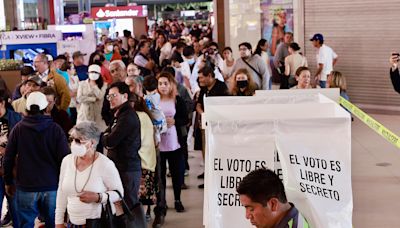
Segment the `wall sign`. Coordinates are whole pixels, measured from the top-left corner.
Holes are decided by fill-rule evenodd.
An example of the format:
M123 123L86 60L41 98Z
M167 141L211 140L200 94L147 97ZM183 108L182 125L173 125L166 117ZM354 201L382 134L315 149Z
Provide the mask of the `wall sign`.
M148 12L147 10L147 6L126 6L122 7L93 7L91 10L91 15L93 18L100 19L120 18L135 17L146 17Z
M60 40L62 40L62 34L60 31L42 30L29 30L27 31L18 31L4 32L0 32L0 44L23 44L44 43L55 43Z

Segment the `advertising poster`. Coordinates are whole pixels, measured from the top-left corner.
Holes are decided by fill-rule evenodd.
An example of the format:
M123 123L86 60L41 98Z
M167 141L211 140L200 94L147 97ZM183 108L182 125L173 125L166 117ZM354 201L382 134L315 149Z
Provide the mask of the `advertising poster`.
M294 23L293 20L293 0L261 0L261 32L264 39L268 40L270 47L271 55L274 56L276 48L279 43L283 38L285 32L293 32Z

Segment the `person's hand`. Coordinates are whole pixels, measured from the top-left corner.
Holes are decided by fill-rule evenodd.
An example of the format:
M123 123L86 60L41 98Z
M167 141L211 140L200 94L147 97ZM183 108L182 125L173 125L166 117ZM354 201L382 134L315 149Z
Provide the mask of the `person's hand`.
M79 195L79 197L80 201L86 203L94 203L98 202L99 198L99 197L98 193L91 192L85 191L83 192Z
M175 125L175 121L174 118L170 117L166 117L167 127L168 128L169 128Z
M400 56L398 55L393 55L396 53L392 53L390 57L389 61L393 69L396 69L398 67L398 63L400 59Z
M5 153L5 148L1 146L0 147L0 154L2 157Z
M5 185L5 190L7 195L11 197L13 197L15 195L16 189L15 185Z

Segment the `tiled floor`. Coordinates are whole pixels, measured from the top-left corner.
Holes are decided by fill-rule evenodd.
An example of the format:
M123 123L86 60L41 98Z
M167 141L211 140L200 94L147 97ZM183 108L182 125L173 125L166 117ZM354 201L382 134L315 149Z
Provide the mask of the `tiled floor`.
M400 207L398 200L400 197L400 150L391 145L361 122L356 118L352 124L352 168L353 196L354 202L353 221L354 227L370 228L399 227L400 221L399 211ZM201 153L197 151L190 152L190 162L191 166L190 175L186 178L186 182L190 189L182 191L182 201L186 209L186 213L176 213L173 207L173 194L170 179L167 188L167 194L169 209L165 222L164 228L201 228L202 224L203 190L196 188L202 181L197 179L197 175L201 173L203 168L201 165ZM394 132L400 134L400 116L378 115L372 116ZM151 227L151 221L148 226Z
M367 126L355 118L352 124L352 175L354 207L353 216L353 221L354 227L371 228L400 227L400 218L399 214L400 206L398 202L400 198L400 151L367 127ZM192 158L190 158L191 168L189 177L186 180L191 189L183 190L182 200L187 210L185 213L179 214L172 208L168 211L164 228L184 228L189 227L198 228L202 227L202 217L203 191L196 188L200 182L197 178L203 167L200 166L201 153L197 152L191 152ZM395 133L400 134L400 116L380 115L371 115ZM169 205L173 207L172 187L168 185L168 192L167 194ZM378 166L380 162L384 166Z

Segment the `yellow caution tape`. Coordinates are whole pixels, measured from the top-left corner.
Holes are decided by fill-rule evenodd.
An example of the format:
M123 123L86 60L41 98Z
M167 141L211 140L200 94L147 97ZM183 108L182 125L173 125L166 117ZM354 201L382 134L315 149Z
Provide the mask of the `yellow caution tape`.
M373 118L364 112L353 104L342 97L340 97L340 99L339 103L368 126L388 141L398 148L400 148L400 137L395 134L391 131L385 127Z

